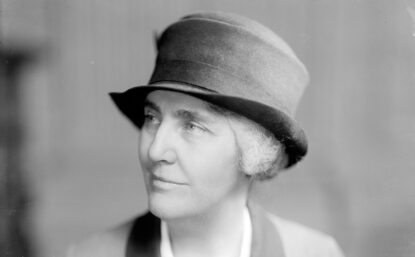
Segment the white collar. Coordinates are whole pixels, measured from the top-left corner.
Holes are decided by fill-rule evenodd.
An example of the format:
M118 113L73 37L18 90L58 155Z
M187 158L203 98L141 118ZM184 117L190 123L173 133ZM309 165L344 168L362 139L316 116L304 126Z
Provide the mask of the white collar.
M243 234L240 253L240 257L249 257L250 255L251 250L252 232L252 224L248 209L246 208L244 209L243 218ZM161 257L174 257L171 246L171 243L168 234L168 229L167 224L163 221L161 221L161 240L160 249Z

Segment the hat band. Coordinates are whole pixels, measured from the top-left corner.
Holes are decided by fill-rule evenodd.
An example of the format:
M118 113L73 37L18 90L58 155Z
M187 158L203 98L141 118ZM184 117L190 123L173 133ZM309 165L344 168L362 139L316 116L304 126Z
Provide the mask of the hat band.
M149 84L152 84L160 82L174 82L178 83L189 84L205 90L212 91L217 93L246 99L247 90L250 90L249 94L253 99L263 99L262 103L268 105L276 107L287 114L289 114L289 108L276 101L267 94L264 90L259 90L260 86L252 85L257 82L247 80L208 64L204 63L185 60L164 60L158 59L155 69L150 79ZM250 89L257 88L257 90L251 90Z

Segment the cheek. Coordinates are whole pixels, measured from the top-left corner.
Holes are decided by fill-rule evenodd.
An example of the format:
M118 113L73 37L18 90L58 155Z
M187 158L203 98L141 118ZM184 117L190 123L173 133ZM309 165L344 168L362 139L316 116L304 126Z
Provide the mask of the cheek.
M145 183L146 187L148 187L148 172L145 172L146 168L148 165L149 160L148 159L148 149L149 145L145 136L143 136L143 132L141 131L139 132L138 143L138 155L139 165L141 169Z
M143 131L141 131L139 132L138 143L138 150L139 160L142 166L144 163L142 162L147 162L148 160L148 150L150 146L150 139L148 135Z
M214 190L214 192L225 191L229 191L237 182L242 174L239 170L238 159L239 154L234 145L230 143L226 144L220 144L214 147L205 147L201 149L194 149L188 153L192 154L187 158L191 160L186 163L184 168L190 179L195 186L196 187L204 191L209 191Z

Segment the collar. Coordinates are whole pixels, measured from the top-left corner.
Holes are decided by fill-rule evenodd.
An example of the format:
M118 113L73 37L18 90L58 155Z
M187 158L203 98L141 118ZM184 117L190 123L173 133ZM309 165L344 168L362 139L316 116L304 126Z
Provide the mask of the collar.
M241 244L240 253L239 257L250 257L251 248L252 230L252 225L250 216L249 212L247 208L245 208L243 214L243 234ZM174 257L173 252L171 246L171 242L168 235L168 227L165 221L161 221L161 240L160 247L161 257Z
M251 221L252 227L251 239L250 250L246 256L255 257L285 257L283 250L282 242L279 234L276 228L272 222L267 216L266 212L261 208L254 204L250 203L248 206L249 216ZM126 257L163 257L160 254L160 249L162 240L161 231L161 220L149 212L147 214L136 219L133 225L127 242L126 251Z

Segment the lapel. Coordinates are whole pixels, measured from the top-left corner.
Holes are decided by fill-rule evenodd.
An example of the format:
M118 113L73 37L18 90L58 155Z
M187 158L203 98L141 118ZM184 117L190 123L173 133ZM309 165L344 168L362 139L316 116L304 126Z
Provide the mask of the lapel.
M282 242L279 234L275 226L266 215L265 211L256 205L250 203L248 206L252 222L252 234L251 257L285 257ZM136 219L133 225L127 242L126 257L160 257L160 246L161 236L160 219L149 212L146 214Z
M129 236L127 241L126 252L126 257L160 257L160 248L161 230L160 219L156 217L149 212L143 216L137 218L134 222Z
M252 203L249 203L248 206L252 222L252 232L251 253L251 257L285 257L282 243L281 238L275 226L269 218L264 210L260 207Z

